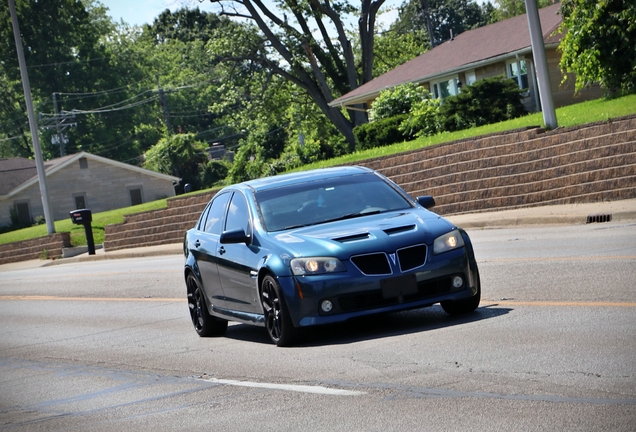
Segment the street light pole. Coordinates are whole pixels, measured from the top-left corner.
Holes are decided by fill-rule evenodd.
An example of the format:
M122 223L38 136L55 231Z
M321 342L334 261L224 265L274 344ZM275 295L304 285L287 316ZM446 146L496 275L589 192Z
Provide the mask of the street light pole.
M40 145L36 119L33 107L29 80L26 67L25 60L15 6L14 0L8 0L12 23L15 42L19 63L22 81L29 121L31 135L33 142L36 164L44 213L47 229L49 235L55 233L55 228L53 218L50 210L48 193L46 185L46 178Z
M558 126L552 95L542 32L536 0L525 0L526 9L533 56L536 68L539 93L542 113L543 111L544 124L551 129L557 128Z

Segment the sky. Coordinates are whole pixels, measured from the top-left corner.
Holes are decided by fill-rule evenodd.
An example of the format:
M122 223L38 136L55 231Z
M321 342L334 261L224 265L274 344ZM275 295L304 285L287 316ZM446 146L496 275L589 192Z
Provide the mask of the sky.
M185 5L193 9L197 7L201 10L213 12L213 5L208 1L200 2L197 0L98 0L109 9L108 14L118 23L122 18L127 24L134 25L140 25L150 23L162 12L166 9L173 11L177 10ZM395 7L401 4L404 0L387 0L384 7ZM383 18L389 22L393 21L397 15L397 12L386 13Z
M98 0L109 9L108 14L118 23L122 18L127 24L136 25L149 24L162 12L167 8L173 11L185 6L193 9L197 7L201 10L212 11L212 4L208 1L200 3L196 0Z

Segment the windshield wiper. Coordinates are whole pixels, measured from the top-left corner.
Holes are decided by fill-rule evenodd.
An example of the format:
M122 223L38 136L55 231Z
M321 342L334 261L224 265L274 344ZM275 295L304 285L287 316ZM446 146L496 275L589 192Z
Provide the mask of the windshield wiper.
M314 225L317 223L310 223L306 224L300 224L287 226L283 229L286 230L292 229L305 227Z
M305 227L310 226L343 220L355 218L364 216L377 214L383 212L380 210L372 210L374 211L363 212L359 212L349 213L336 218L319 221L312 223L292 225L284 228L286 230Z
M322 223L332 222L342 220L350 219L365 216L381 213L381 211L379 210L372 210L374 211L363 212L359 212L349 213L336 218L323 221Z

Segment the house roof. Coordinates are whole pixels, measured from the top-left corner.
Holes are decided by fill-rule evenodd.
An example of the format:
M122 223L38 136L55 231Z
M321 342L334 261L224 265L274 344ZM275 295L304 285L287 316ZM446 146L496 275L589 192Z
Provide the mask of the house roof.
M443 43L329 103L333 107L355 105L366 101L378 95L382 90L410 82L418 83L430 81L442 76L472 69L486 63L493 63L516 54L531 53L531 42L529 33L527 15L523 14L509 19L461 33L449 41ZM550 36L563 20L559 13L560 2L538 10L545 45L556 44L561 40L561 35Z
M18 157L16 158L0 158L0 199L5 199L16 194L25 189L38 182L37 169L35 160ZM116 166L120 168L138 172L146 175L172 181L180 181L178 177L163 174L128 164L120 162L85 152L81 152L75 154L69 155L44 162L46 177L73 163L83 157L89 159Z

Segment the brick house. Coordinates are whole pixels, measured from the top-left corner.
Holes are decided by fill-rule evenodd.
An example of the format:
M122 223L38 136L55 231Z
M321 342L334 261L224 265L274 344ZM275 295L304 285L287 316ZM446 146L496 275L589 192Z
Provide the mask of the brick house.
M95 212L100 212L138 204L176 195L173 184L181 180L177 177L166 175L84 152L74 154L44 162L50 208L54 221L69 218L70 211L80 208L88 208ZM11 225L11 209L15 209L20 220L29 225L36 217L44 214L35 160L22 158L0 159L0 226Z
M540 111L540 104L527 18L527 14L523 14L509 19L462 33L348 93L332 101L329 105L333 107L356 109L369 109L373 101L379 94L383 90L407 83L416 83L424 86L438 98L444 98L458 93L463 84L471 84L480 79L502 76L506 76L516 80L520 88L525 90L524 103L529 112ZM539 10L539 15L547 59L552 94L555 107L563 106L600 97L604 94L598 85L581 91L575 94L573 76L562 83L563 75L559 67L560 55L558 47L563 34L554 34L563 19L559 13L560 2Z

